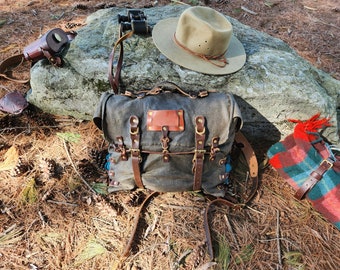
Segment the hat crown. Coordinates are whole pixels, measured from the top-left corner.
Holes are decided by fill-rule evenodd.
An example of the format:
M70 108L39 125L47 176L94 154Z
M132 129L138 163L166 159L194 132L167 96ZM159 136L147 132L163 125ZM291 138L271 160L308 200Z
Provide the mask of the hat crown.
M228 20L222 15L213 9L206 7L193 7L184 11L180 17L176 29L175 38L183 47L195 53L207 56L218 56L223 54L227 51L232 34L232 26Z

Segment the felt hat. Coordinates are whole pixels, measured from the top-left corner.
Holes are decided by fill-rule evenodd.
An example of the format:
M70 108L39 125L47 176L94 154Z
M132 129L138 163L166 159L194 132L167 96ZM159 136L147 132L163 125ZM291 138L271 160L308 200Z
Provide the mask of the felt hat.
M175 63L189 69L203 73L220 75L233 73L241 69L246 60L246 56L244 48L242 44L233 34L233 29L231 24L224 15L211 8L198 6L188 8L181 14L179 18L170 18L159 21L154 27L152 34L155 45L165 56Z

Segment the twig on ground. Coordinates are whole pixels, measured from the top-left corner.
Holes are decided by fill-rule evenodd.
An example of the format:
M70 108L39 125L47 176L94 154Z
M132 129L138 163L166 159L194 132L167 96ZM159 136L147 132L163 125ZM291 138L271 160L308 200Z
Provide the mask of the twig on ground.
M239 245L233 230L227 215L224 215L224 218L226 222L228 229L229 230L237 248L238 251L239 249Z
M71 157L65 140L63 140L64 147L69 160L73 168L77 174L83 182L90 190L91 191L95 194L96 194L96 192L87 182L82 176L77 169Z
M160 207L166 208L170 208L178 210L200 210L201 208L193 206L183 206L171 204L160 204Z
M277 246L278 250L277 250L279 265L280 268L278 269L282 269L282 259L281 255L280 240L280 218L279 220L280 213L278 209L277 212L277 221L276 232Z
M258 214L260 214L264 216L265 214L247 205L246 204L246 208Z
M79 205L77 204L66 202L64 202L52 200L47 200L47 202L61 205L64 205L76 207Z
M253 15L257 15L257 13L243 6L241 6L241 9L244 11Z
M45 227L46 223L46 219L40 210L39 209L38 214L42 222L42 226Z
M303 7L307 9L309 10L316 11L317 11L317 8L306 6Z
M177 4L180 4L189 6L190 5L181 1L175 0L173 0L171 1Z
M320 19L315 19L315 22L318 22L327 26L330 26L340 30L340 27L339 27L332 23L328 23Z

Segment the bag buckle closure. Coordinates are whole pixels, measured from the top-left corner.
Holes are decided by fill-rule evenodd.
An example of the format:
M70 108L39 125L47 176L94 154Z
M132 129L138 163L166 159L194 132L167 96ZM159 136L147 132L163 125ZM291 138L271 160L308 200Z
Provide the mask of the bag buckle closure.
M329 159L325 159L320 163L320 167L321 165L323 167L325 164L325 168L328 164L328 169L332 168L334 163Z

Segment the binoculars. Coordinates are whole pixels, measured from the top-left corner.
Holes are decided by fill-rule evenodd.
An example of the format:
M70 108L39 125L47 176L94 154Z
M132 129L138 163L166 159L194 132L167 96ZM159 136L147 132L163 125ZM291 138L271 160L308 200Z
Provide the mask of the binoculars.
M127 16L118 14L118 22L121 26L122 31L132 30L134 33L139 34L147 34L151 32L151 28L148 24L147 22L147 18L143 11L142 11L138 9L131 9L127 11Z
M62 54L68 46L70 41L75 37L76 33L72 32L66 33L61 28L56 28L51 30L46 33L41 37L24 48L24 58L29 61L35 62L46 57L52 65L59 66L62 64L61 56Z

